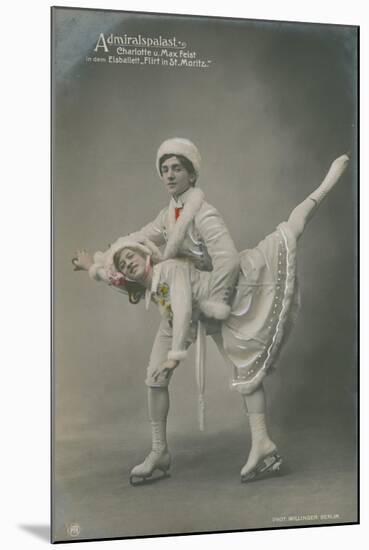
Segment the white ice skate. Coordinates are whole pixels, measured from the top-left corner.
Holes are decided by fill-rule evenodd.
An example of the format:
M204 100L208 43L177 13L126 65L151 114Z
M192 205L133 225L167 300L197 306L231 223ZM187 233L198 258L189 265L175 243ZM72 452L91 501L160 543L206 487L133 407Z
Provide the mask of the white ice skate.
M241 482L243 483L253 481L264 478L266 475L278 473L282 464L282 459L276 450L264 457L259 461L254 468L247 472L245 470L245 466L241 471Z
M157 470L161 471L163 474L152 479L156 481L166 477L169 475L169 471L171 460L169 450L165 449L161 451L152 450L142 463L136 466L131 470L130 477L130 481L131 485L137 485L144 484L148 478L152 477L153 473Z

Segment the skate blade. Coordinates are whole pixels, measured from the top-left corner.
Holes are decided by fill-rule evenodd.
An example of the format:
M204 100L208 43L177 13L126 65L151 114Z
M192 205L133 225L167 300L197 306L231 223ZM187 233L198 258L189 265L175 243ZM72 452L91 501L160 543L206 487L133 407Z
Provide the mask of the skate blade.
M261 460L256 466L256 467L247 474L241 477L241 482L243 483L251 481L255 481L261 479L268 476L269 474L278 473L282 464L282 458L278 453L274 452L273 454L269 455Z
M130 475L129 481L131 485L132 486L137 487L142 485L146 485L153 484L166 478L170 477L170 475L169 470L160 470L161 473L157 473L156 475L151 474L145 477L142 477L134 475Z

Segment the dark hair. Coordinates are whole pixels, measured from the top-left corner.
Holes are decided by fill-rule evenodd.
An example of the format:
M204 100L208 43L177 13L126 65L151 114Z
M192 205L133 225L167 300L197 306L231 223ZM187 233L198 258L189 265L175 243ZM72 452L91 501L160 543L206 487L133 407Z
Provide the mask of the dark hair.
M165 161L169 159L169 158L176 157L189 174L191 176L195 176L196 178L196 173L193 165L191 161L187 158L182 155L174 154L166 154L159 158L159 168L161 176L162 174L162 165ZM196 180L192 183L194 187Z
M128 294L129 302L132 304L137 304L145 295L146 290L144 286L137 282L125 279L124 287ZM115 252L113 259L113 263L116 270L120 273L119 264L120 255L122 248Z

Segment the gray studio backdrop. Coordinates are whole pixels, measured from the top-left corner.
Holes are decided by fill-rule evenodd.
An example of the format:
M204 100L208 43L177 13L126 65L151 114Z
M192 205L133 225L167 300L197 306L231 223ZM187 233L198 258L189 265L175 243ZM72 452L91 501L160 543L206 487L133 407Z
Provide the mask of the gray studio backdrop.
M340 521L356 520L355 464L356 384L356 157L357 29L350 27L214 19L61 9L54 10L53 25L54 354L53 469L53 518L55 539L85 538L275 526L271 518L281 512L314 513L324 491L327 513L341 510ZM240 516L234 495L215 492L225 474L239 491L238 472L248 452L249 434L239 395L229 390L230 374L209 340L207 364L207 432L199 435L196 414L196 394L193 351L176 372L172 382L169 441L183 462L193 469L195 481L180 484L173 473L171 483L177 483L171 505L179 507L172 517L158 509L168 501L168 482L147 488L156 499L156 516L138 500L144 496L128 486L128 470L148 452L150 440L146 409L145 370L160 316L153 305L147 314L142 304L131 306L124 297L72 270L71 259L76 249L103 250L118 237L136 230L152 219L169 200L155 169L156 149L164 139L176 136L189 138L198 145L203 161L198 184L223 216L239 250L253 247L319 184L333 159L349 150L353 159L347 172L323 205L300 240L299 261L302 307L298 323L274 373L266 381L272 433L278 435L292 458L306 445L289 476L305 468L305 478L295 478L281 511L278 505L290 476L281 479L274 510L265 484L251 489L259 500L252 513ZM201 58L212 62L206 68L97 63L86 63L101 33L177 37ZM336 464L336 474L328 488L319 467L322 454L327 472ZM305 507L304 499L314 478L316 495ZM226 448L236 448L234 462L228 465ZM195 515L189 513L191 498L201 503ZM73 532L67 526L75 521L80 526ZM314 456L317 467L307 467Z

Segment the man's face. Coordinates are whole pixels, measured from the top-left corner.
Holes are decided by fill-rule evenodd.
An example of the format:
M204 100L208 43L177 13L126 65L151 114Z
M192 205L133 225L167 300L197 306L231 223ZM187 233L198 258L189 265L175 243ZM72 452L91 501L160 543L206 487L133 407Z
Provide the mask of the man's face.
M119 263L118 261L119 270L125 277L133 281L137 281L138 282L144 278L146 263L145 258L140 254L128 248L121 249L119 256Z
M180 162L176 156L174 156L169 158L162 163L161 168L162 179L166 186L168 191L171 196L178 196L186 191L193 185L194 181L194 176L190 176L190 175Z

